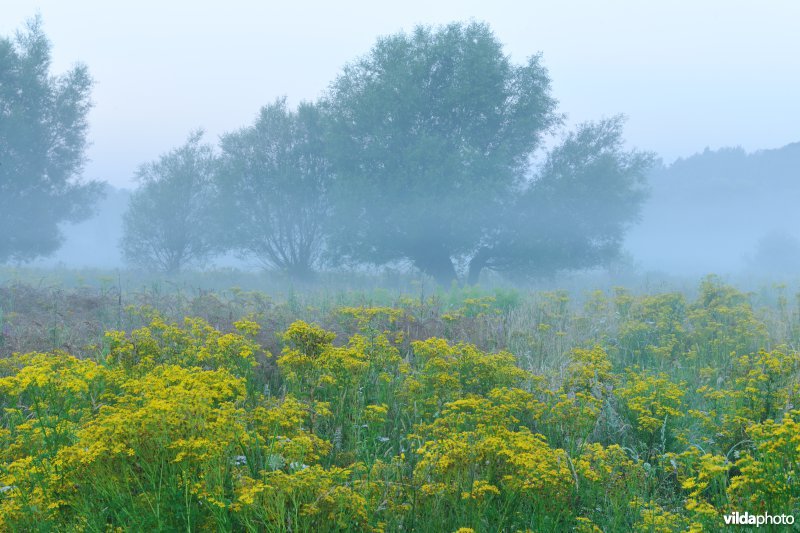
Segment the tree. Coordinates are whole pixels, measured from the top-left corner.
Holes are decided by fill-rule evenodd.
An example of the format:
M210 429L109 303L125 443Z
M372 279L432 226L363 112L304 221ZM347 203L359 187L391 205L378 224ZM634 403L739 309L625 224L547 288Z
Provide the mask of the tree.
M288 110L285 99L264 107L254 125L223 137L221 141L222 159L220 182L227 207L228 223L232 225L230 245L242 253L256 258L266 267L284 270L296 279L308 279L322 262L330 208L327 196L331 174L330 165L325 155L320 111L314 104L302 103L296 111Z
M41 29L41 20L37 17L28 23L25 32L18 32L14 39L0 38L0 229L0 262L11 260L28 260L54 252L63 240L57 224L64 222L77 222L90 216L92 204L101 196L101 184L97 182L81 182L79 178L85 161L87 114L91 107L90 96L92 81L85 66L79 65L59 77L49 75L51 45Z
M216 160L212 147L200 143L203 133L199 131L191 134L185 144L160 157L157 161L142 165L135 176L141 186L131 194L128 209L123 216L123 234L121 247L124 259L131 264L144 268L160 270L169 273L176 273L189 266L196 266L204 264L217 249L219 226L216 222L216 192L214 179Z
M403 33L379 40L367 56L348 66L333 84L324 104L329 120L328 144L336 172L334 233L330 244L340 256L375 264L406 259L444 285L458 278L453 260L471 255L496 222L497 215L519 190L532 153L538 146L543 135L559 122L547 72L536 55L522 65L513 65L486 24L451 24L437 30L418 26L411 35Z
M468 283L475 284L483 268L499 271L513 277L531 278L554 273L558 270L584 268L606 264L619 256L623 236L630 225L637 220L647 193L645 182L646 173L654 162L654 154L632 150L626 152L622 135L623 118L618 116L595 123L585 123L566 136L561 144L550 151L540 170L498 218L499 223L483 239L469 263Z

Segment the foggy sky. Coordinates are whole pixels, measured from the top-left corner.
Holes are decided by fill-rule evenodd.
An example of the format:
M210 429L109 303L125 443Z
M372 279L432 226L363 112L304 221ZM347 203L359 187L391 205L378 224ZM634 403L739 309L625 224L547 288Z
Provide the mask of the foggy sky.
M540 51L552 78L553 93L572 123L622 113L629 117L625 135L632 146L657 152L667 162L703 149L740 145L749 151L777 147L800 140L800 31L800 2L789 0L764 2L727 0L642 2L632 0L608 2L585 1L511 2L408 0L392 3L357 1L322 2L188 1L183 0L122 2L43 0L0 0L0 35L9 36L38 11L53 45L53 72L60 73L77 61L87 64L95 82L86 177L128 187L137 166L182 143L191 129L204 127L213 141L221 134L252 123L260 107L285 94L291 104L318 97L346 63L368 52L378 36L411 30L416 23L435 24L474 19L488 22L516 63Z

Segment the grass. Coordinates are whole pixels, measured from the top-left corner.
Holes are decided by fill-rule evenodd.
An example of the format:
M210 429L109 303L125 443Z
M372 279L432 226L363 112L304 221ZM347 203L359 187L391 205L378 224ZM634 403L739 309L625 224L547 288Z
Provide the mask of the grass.
M29 271L0 286L0 530L79 530L374 531L712 531L722 530L724 513L800 513L800 491L795 481L800 463L800 412L795 408L800 390L800 302L786 286L771 285L748 293L713 276L694 284L661 282L590 290L590 277L577 290L515 289L500 285L438 291L413 278L391 290L351 284L352 278L317 287L277 287L272 291L222 287L228 278L209 278L206 285L188 285L193 278L165 282L127 278L29 283L38 273Z

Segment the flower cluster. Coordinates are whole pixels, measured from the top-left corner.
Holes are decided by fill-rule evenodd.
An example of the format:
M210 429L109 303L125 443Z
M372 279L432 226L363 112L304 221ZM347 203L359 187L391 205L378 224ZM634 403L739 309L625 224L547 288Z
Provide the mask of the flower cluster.
M331 313L328 320L288 316L290 307L280 307L280 320L243 319L222 330L197 317L173 323L151 307L137 312L145 321L126 331L108 331L90 357L80 359L63 352L17 354L0 360L0 531L60 530L391 531L717 531L732 511L759 513L800 508L800 438L800 354L793 347L800 320L783 307L776 316L754 309L748 296L709 277L694 301L678 293L639 296L619 288L610 296L593 292L580 310L563 291L539 294L522 303L499 292L489 297L465 289L456 295L401 300L397 307L341 307ZM272 339L271 355L256 339Z

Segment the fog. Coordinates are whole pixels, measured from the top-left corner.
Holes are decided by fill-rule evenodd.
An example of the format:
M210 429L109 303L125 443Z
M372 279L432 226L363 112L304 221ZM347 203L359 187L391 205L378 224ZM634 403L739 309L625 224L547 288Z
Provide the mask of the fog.
M796 276L800 269L795 250L800 238L800 213L797 208L800 197L800 142L778 148L749 153L738 147L704 151L676 161L671 165L656 169L650 174L651 196L643 210L641 223L632 229L627 238L626 247L643 269L697 276L707 272L727 273L758 272ZM762 248L779 235L785 242L785 253Z
M457 531L723 531L730 525L792 525L800 505L800 209L800 0L540 1L264 2L0 0L0 531Z
M438 281L475 282L488 271L516 284L567 272L601 271L695 277L710 273L795 279L800 271L800 132L798 37L793 24L800 12L794 1L761 5L727 2L600 5L588 2L548 5L413 3L379 9L352 2L332 6L254 7L243 2L224 9L178 3L118 9L99 3L82 11L53 1L5 3L0 36L11 38L37 10L52 48L51 75L64 73L81 62L94 80L86 126L85 163L76 168L82 178L102 184L102 193L81 216L64 215L58 224L63 244L50 254L7 256L8 265L43 267L178 270L226 268L284 271L308 280L312 271L368 271L385 268L430 275ZM393 86L430 126L414 127L370 76L349 84L383 37L406 35L411 43L420 23L434 35L452 21L485 23L513 69L530 68L526 79L541 77L537 103L523 109L517 96L489 106L491 94L477 99L481 117L498 110L498 124L521 110L537 118L524 135L505 132L495 141L490 127L460 111L459 100L434 109L413 81ZM150 241L122 247L125 226L188 242L178 255L140 262L136 256L154 248ZM168 169L195 169L159 204L145 195ZM273 235L244 236L253 227L276 228ZM143 215L123 221L135 201ZM469 86L477 71L450 84ZM199 127L204 128L195 145L185 139ZM202 235L192 242L187 235L198 228L203 219ZM25 223L11 217L11 235ZM256 178L271 175L268 187ZM448 159L459 153L458 166Z
M652 191L643 208L640 222L631 229L625 240L626 259L636 271L696 277L711 273L732 275L753 274L793 279L800 273L800 211L797 206L800 195L800 142L779 148L748 153L741 148L706 150L653 169L647 177ZM80 224L64 226L65 244L52 256L36 262L41 266L125 268L117 246L99 246L98 243L116 243L122 238L122 218L131 190L109 187L105 199L98 204L96 216ZM253 270L256 265L229 257L214 264ZM771 242L779 249L768 250Z

